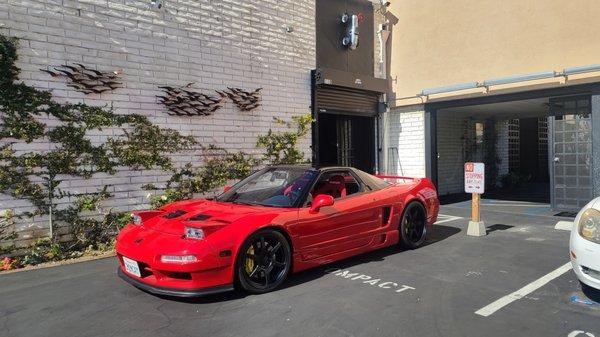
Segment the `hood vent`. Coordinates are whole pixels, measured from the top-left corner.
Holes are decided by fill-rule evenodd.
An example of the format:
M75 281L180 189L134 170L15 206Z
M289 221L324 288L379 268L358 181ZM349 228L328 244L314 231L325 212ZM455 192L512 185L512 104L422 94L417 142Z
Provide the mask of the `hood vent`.
M181 216L187 213L186 211L181 210L177 210L168 213L164 215L163 214L163 218L168 219L173 219Z
M185 220L188 221L203 221L208 219L212 217L211 216L206 214L198 214L196 215L191 217Z

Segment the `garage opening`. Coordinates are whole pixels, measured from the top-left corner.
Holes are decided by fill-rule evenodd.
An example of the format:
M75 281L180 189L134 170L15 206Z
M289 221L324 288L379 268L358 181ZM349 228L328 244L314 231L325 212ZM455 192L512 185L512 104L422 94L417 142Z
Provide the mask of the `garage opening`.
M355 167L366 172L373 172L375 160L375 134L374 117L330 114L326 113L321 113L318 118L319 132L319 164L327 166L335 166L334 165Z
M482 196L488 199L517 201L550 204L555 210L577 210L592 198L591 169L592 164L590 102L590 96L576 96L572 97L544 98L438 109L436 119L438 189L442 202L453 202L469 198L464 192L463 166L466 161L482 162L486 164L486 193Z
M379 94L371 91L326 85L315 86L315 108L313 113L317 122L314 131L313 144L316 154L315 162L322 166L351 166L370 173L375 172L377 160L376 155L376 145L377 133L376 118L379 107Z

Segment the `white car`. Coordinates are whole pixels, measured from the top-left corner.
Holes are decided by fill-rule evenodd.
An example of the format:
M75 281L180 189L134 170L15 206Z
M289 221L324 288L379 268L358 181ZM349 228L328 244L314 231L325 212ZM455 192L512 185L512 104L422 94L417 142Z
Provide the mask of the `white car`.
M579 280L584 284L590 287L600 290L600 197L593 200L582 208L575 219L570 239L570 253L572 266Z

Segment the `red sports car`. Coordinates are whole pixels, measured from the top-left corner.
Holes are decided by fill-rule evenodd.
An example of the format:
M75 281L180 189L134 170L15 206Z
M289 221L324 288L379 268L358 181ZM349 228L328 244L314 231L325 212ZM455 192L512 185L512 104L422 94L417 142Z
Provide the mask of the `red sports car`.
M118 275L135 286L152 293L176 296L194 296L231 290L236 286L252 293L263 293L278 288L289 274L399 243L413 250L423 244L428 227L436 221L439 208L436 190L430 180L387 176L377 177L353 168L343 167L316 168L307 166L273 166L260 170L230 188L213 200L193 200L171 203L157 210L135 212L131 223L122 230L117 239L116 249L120 264ZM396 180L389 183L383 179Z

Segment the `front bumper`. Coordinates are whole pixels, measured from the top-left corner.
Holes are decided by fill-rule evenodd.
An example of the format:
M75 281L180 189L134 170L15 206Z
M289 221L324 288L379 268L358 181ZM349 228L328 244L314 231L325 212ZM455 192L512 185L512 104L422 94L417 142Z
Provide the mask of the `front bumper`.
M118 267L117 273L120 278L138 288L153 294L178 297L194 297L219 293L223 292L232 291L234 288L232 284L217 286L208 288L192 289L182 289L154 286L143 282L129 275L122 271L121 267Z
M574 258L571 261L573 269L579 280L583 283L590 287L600 290L600 278L594 274L600 272L596 270L591 275L589 271L587 272L583 271L588 267L580 265Z
M123 278L138 287L154 293L177 296L194 296L206 293L204 289L230 290L233 282L232 256L220 257L210 243L205 240L197 241L187 240L177 235L171 235L135 226L128 226L121 231L117 239L116 250L121 272L127 277ZM165 263L161 261L161 255L193 255L197 257L197 262L183 263ZM140 271L140 276L133 275L126 272L123 257L136 261Z
M593 288L600 290L600 245L581 238L575 229L574 229L572 233L570 247L571 251L576 257L571 256L572 267L578 278L581 282Z

